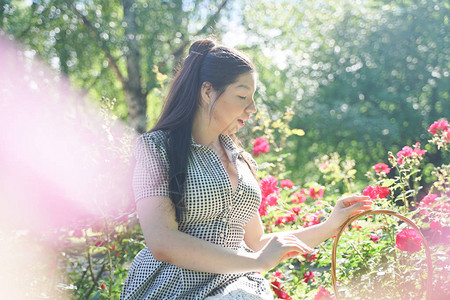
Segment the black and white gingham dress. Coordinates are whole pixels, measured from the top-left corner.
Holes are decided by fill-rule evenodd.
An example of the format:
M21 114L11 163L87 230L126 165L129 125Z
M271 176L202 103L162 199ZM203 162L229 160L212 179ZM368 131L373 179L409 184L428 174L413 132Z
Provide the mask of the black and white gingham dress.
M241 155L245 155L247 159L256 165L250 154L239 149L229 136L221 135L220 140L238 171L239 177L237 189L233 192L229 177L219 158L211 149L192 140L191 152L188 163L185 195L186 211L182 216L178 226L180 231L227 248L250 250L243 241L245 225L257 212L261 199L259 186ZM203 299L209 296L215 298L224 295L226 299L274 299L268 283L259 273L217 274L187 270L174 265L156 260L146 246L135 258L132 264L120 298L121 300L142 299ZM162 130L149 133L145 133L138 138L135 150L136 165L133 176L133 186L136 202L146 197L159 195L168 196L168 162L164 142L167 136Z

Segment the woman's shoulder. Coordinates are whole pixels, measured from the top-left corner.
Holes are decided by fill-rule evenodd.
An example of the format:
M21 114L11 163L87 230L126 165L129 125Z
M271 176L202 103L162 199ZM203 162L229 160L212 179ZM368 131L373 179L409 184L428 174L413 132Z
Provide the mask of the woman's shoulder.
M163 145L168 137L168 133L166 131L160 130L154 130L156 131L152 131L146 132L140 135L138 138L143 140L144 141L149 141L158 145Z
M138 136L136 139L135 148L136 146L137 151L144 149L159 149L160 152L165 152L167 138L168 136L166 131L160 130L155 130L157 131L152 131L146 132Z

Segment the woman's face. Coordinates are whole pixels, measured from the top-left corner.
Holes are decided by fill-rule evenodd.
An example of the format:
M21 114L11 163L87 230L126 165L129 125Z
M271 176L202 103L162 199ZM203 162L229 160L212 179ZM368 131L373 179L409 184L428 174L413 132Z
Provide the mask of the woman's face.
M218 92L213 90L212 95L212 99L216 99L211 104L212 106L210 126L211 126L220 133L223 134L229 135L237 132L240 128L245 126L245 122L250 118L251 114L256 112L255 104L253 99L256 87L256 74L252 73L245 73L238 76L237 81L227 86L224 92L217 98Z

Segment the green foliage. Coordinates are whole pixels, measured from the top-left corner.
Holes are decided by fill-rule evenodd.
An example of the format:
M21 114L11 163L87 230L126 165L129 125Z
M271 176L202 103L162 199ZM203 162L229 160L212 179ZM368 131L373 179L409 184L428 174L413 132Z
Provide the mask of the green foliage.
M314 173L313 159L316 155L337 152L344 157L349 156L358 161L358 178L363 180L364 169L374 161L379 161L389 149L398 150L402 143L425 142L424 128L433 120L450 115L449 82L450 53L448 31L448 5L442 2L429 0L411 3L402 1L328 1L310 2L265 0L256 4L248 2L244 7L244 22L254 43L243 47L253 54L262 84L258 98L261 106L266 106L271 119L276 120L287 104L296 112L290 126L305 130L306 136L294 139L289 146L295 158L287 168L301 167L306 171L296 173L299 179L308 179L309 173ZM430 157L433 163L440 164L450 157Z
M14 0L2 5L0 31L25 45L30 55L38 55L55 69L69 76L73 84L89 93L92 99L109 98L117 98L115 113L123 119L127 119L128 108L125 99L129 91L134 90L135 84L143 95L153 93L155 97L147 97L149 110L161 108L162 94L166 91L162 89L160 74L171 76L173 70L183 58L187 42L193 38L198 38L213 32L220 36L221 29L215 27L215 19L210 19L213 12L217 11L223 2L218 0L204 1L69 1L62 0L36 1L28 4L20 0ZM135 24L128 24L124 11L124 4L129 4ZM138 69L133 69L129 57L139 57ZM149 119L151 125L158 113L150 112Z

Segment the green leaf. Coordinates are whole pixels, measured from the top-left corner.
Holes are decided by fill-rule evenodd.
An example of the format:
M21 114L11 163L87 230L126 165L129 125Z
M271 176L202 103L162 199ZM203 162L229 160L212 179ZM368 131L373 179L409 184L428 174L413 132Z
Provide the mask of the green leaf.
M92 295L91 300L96 300L100 299L101 293L102 292L98 291L96 293Z
M388 179L384 181L382 185L384 187L388 187L392 186L395 182L395 180L393 179Z

